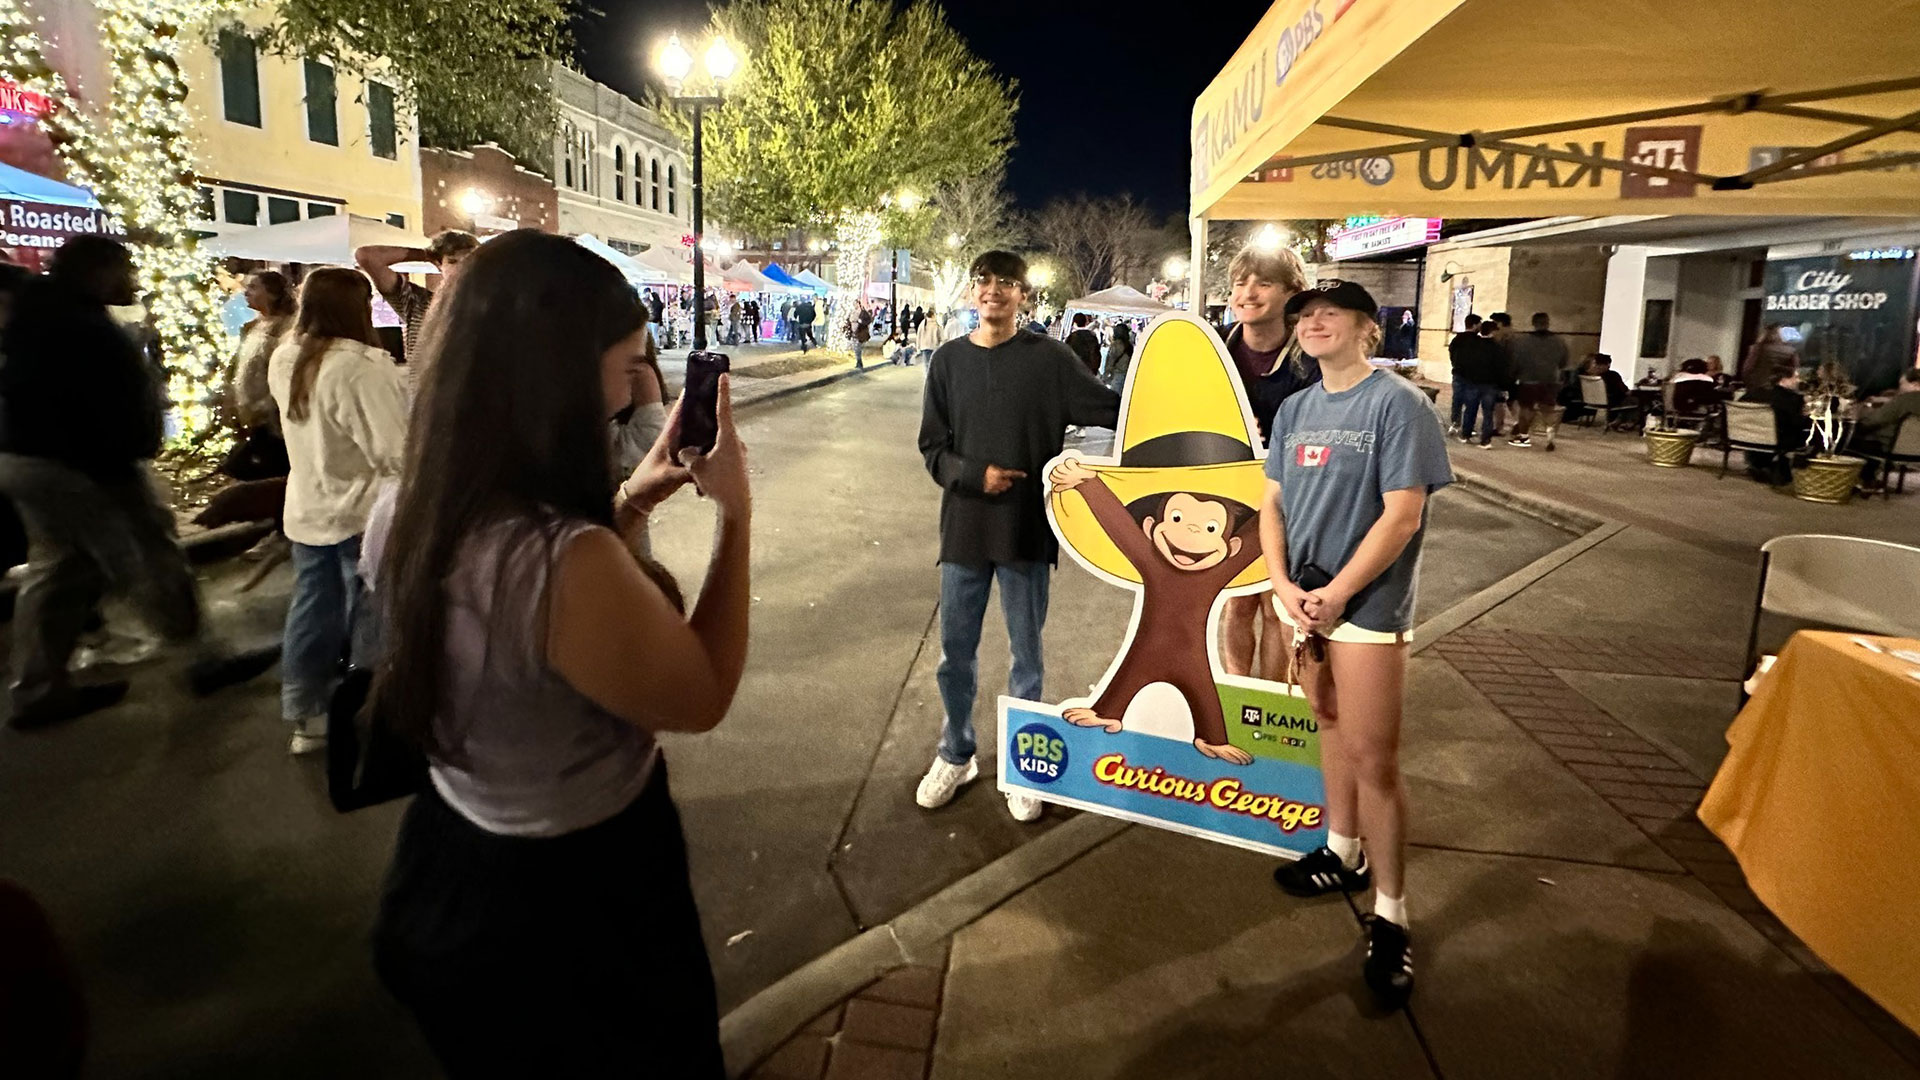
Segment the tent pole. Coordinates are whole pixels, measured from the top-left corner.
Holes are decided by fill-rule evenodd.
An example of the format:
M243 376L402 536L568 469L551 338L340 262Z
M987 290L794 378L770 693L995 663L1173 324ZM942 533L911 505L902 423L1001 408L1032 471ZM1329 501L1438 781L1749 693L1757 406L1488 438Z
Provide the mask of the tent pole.
M1188 279L1188 312L1204 320L1206 316L1205 293L1205 282L1207 267L1208 231L1208 220L1204 217L1196 216L1189 219L1191 240Z
M1888 118L1881 116L1791 105L1760 104L1752 110L1757 112L1837 123L1863 127L1877 124Z
M1459 135L1446 135L1439 138L1413 142L1390 144L1353 150L1298 157L1273 158L1259 168L1289 167L1294 168L1375 157L1386 157L1399 154L1459 145Z
M1856 84L1820 90L1805 91L1786 94L1763 95L1757 105L1773 105L1851 97L1867 96L1905 90L1920 89L1920 77L1906 78Z

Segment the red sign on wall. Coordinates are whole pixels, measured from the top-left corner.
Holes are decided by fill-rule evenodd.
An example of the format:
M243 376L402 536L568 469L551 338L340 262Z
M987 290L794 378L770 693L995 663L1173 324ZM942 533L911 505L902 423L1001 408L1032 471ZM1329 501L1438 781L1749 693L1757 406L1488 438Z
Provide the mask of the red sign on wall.
M32 116L45 116L53 110L53 104L50 99L40 94L24 90L8 82L0 81L0 111L26 114Z

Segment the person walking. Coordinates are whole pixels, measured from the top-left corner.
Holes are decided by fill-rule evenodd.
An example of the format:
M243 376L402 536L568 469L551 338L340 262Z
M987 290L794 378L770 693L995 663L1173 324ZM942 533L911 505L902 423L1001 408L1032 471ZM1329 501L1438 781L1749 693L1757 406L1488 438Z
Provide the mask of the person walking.
M626 407L646 321L618 270L566 238L525 229L488 242L447 309L415 410L403 476L369 523L366 557L389 648L375 670L369 708L425 753L430 779L405 809L373 931L374 966L383 984L412 1015L448 1077L665 1077L722 1080L718 1006L660 735L711 731L728 713L747 661L751 506L746 459L731 412L729 379L719 380L714 450L674 452L681 431L677 408L642 464L608 497L609 418ZM710 559L690 613L671 575L635 550L653 511L691 482L717 509Z
M813 326L817 317L817 311L813 298L808 296L799 301L795 308L794 317L796 321L796 339L803 355L816 344L813 333Z
M1320 379L1319 364L1294 341L1285 309L1289 301L1308 287L1306 266L1293 250L1266 251L1250 244L1238 253L1229 265L1231 311L1236 321L1226 336L1227 348L1263 439L1270 439L1274 416L1287 399ZM1227 598L1223 604L1220 654L1224 671L1235 676L1253 675L1273 681L1283 679L1290 635L1284 631L1272 606L1257 596Z
M106 236L84 235L69 239L53 254L46 276L22 284L0 339L0 493L14 503L33 551L13 609L10 663L11 725L24 731L66 721L118 703L130 688L124 680L75 685L68 674L75 645L107 593L125 596L162 639L194 645L186 680L192 691L203 695L263 673L278 658L277 648L236 653L205 632L195 580L176 538L173 513L160 502L148 463L161 449L163 397L146 359L107 309L137 301L134 262L125 245Z
M1531 434L1535 417L1539 412L1554 410L1567 366L1569 351L1565 341L1551 330L1548 313L1540 312L1532 316L1532 330L1527 334L1514 336L1510 341L1512 374L1517 383L1518 415L1509 445L1525 448L1531 447ZM1545 449L1553 450L1552 436L1550 432Z
M1101 375L1102 381L1118 393L1124 385L1133 350L1133 336L1131 326L1125 322L1118 322L1113 329L1113 337L1104 357Z
M760 340L761 309L757 299L749 298L743 305L743 315L748 344L758 344Z
M400 371L376 343L371 322L371 292L368 277L355 270L327 266L310 272L303 284L295 329L269 359L269 385L279 409L290 464L283 529L290 543L294 580L285 626L282 665L282 717L291 729L289 752L299 755L325 748L328 710L359 605L356 571L369 514L382 483L398 475L406 433L407 393Z
M1459 375L1462 353L1471 347L1470 343L1480 337L1479 328L1483 320L1478 314L1469 313L1463 321L1464 330L1453 336L1448 345L1450 365L1452 369L1452 392L1450 402L1448 435L1453 436L1459 433L1464 401L1464 389Z
M1067 335L1066 344L1080 360L1087 370L1097 378L1101 369L1101 349L1098 337L1092 328L1092 316L1084 311L1074 314L1072 321L1072 331Z
M422 374L415 361L426 319L438 294L452 288L466 259L481 246L474 234L458 230L446 230L437 234L426 249L387 245L368 245L354 250L355 264L371 278L373 285L401 319L404 359L407 364L406 381L410 391L418 385ZM431 290L406 278L393 269L397 264L431 262L439 271L437 288Z
M927 376L918 444L930 474L943 490L940 524L940 623L942 657L936 674L945 715L935 759L916 790L916 803L927 810L946 805L960 786L979 776L973 715L977 685L977 651L990 590L997 579L1013 657L1008 693L1029 701L1041 700L1044 669L1042 639L1057 543L1046 519L1042 468L1061 451L1068 425L1114 426L1120 397L1101 384L1062 343L1019 331L1019 318L1032 293L1026 261L1008 251L988 251L973 261L969 273L972 297L981 312L981 327L935 351ZM1042 814L1039 800L1009 793L1008 810L1017 821L1034 821Z
M917 324L914 333L914 346L916 358L924 365L930 363L933 354L944 342L941 326L938 318L916 309Z
M1497 430L1495 413L1501 389L1510 381L1506 352L1492 338L1497 324L1489 320L1479 323L1475 334L1458 336L1449 346L1453 359L1453 377L1460 408L1457 430L1461 443L1473 443L1477 416L1480 429L1479 447L1489 450Z
M846 329L851 343L857 370L864 370L863 353L866 344L871 340L873 324L873 314L865 304L856 303L849 314Z
M1298 637L1296 682L1304 688L1319 728L1329 834L1326 846L1275 871L1276 884L1294 896L1309 897L1376 886L1363 980L1383 1008L1404 1005L1414 986L1404 869L1408 809L1398 758L1410 632L1429 496L1452 480L1439 419L1415 385L1368 363L1379 336L1374 299L1356 283L1324 280L1288 303L1302 348L1320 361L1323 379L1284 402L1274 422L1260 522L1262 547L1273 582L1273 601Z

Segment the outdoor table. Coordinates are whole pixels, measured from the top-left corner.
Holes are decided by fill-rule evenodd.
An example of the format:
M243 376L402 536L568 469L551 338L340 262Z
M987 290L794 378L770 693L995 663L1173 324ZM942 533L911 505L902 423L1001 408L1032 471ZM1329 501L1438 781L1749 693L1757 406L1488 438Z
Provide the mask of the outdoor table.
M1920 640L1806 631L1795 634L1726 733L1730 747L1697 815L1733 852L1758 898L1817 955L1910 1028L1920 1032L1920 938L1911 918L1920 888Z

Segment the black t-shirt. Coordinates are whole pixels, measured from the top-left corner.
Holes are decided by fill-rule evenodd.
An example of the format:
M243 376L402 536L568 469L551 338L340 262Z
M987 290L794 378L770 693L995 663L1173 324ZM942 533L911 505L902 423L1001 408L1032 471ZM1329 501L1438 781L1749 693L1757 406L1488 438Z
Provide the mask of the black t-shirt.
M1101 384L1063 343L1023 330L998 346L984 348L965 336L941 345L930 362L924 394L919 446L930 474L942 488L940 561L970 566L1057 560L1057 544L1045 516L1046 484L1043 466L1060 452L1069 425L1112 427L1117 421L1120 395ZM989 464L1027 473L1003 494L990 496L984 493L985 469Z

